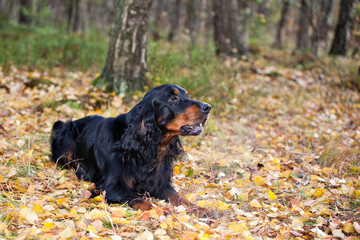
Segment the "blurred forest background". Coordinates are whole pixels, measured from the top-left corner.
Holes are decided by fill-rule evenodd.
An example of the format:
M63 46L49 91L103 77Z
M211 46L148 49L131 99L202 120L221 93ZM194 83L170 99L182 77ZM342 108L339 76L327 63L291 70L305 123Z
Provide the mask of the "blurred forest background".
M358 0L303 0L299 1L283 0L164 0L155 0L143 7L148 14L149 23L147 51L148 75L145 83L131 90L140 90L143 85L151 86L156 82L166 82L170 80L191 88L202 86L212 86L208 82L212 73L221 60L213 56L228 56L243 60L265 58L287 66L309 68L320 59L325 61L328 55L342 55L355 60L359 60L360 32L359 28L360 18L360 5ZM115 0L66 0L62 1L50 0L0 0L0 62L5 73L11 65L23 65L34 69L49 68L62 66L68 68L101 71L105 63L110 31L117 9ZM347 85L359 88L358 65L351 60L352 64L345 63L347 74L341 76ZM196 69L196 77L185 74L179 74L185 68ZM334 58L329 62L334 63Z

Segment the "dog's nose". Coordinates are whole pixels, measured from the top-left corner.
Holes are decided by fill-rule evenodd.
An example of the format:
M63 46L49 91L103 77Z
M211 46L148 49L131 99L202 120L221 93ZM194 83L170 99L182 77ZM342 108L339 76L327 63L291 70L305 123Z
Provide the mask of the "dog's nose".
M204 103L203 105L202 103L201 110L203 113L209 113L211 109L211 105L206 103Z

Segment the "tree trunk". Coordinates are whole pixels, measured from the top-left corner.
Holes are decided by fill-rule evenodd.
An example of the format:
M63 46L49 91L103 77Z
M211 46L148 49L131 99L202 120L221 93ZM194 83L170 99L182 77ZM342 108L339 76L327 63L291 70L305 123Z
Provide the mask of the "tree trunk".
M239 37L236 46L237 51L238 49L238 55L246 55L249 49L249 42L248 44L249 36L249 31L248 27L249 23L249 19L251 11L249 5L249 1L245 0L237 0L237 8L239 13L237 29L233 29L238 31Z
M283 0L282 3L281 17L279 22L277 26L275 42L274 43L274 47L278 49L280 49L284 46L282 46L282 42L283 30L285 25L287 21L289 11L290 1L291 0Z
M106 91L114 91L117 93L125 93L129 91L142 90L145 83L146 59L146 47L148 24L152 0L116 0L114 21L110 35L110 39L107 60L101 75L94 82L95 85L100 86L106 86Z
M182 0L176 0L173 11L173 15L169 17L171 18L170 29L169 33L168 38L169 41L173 41L176 33L178 30L180 26L181 17L182 13Z
M154 10L153 12L154 18L151 25L153 28L152 35L155 41L159 40L161 37L161 35L160 30L162 30L163 23L162 25L163 17L164 17L163 14L165 10L166 1L164 0L158 0L156 1L155 2Z
M197 39L197 33L196 33L198 22L197 10L198 0L189 0L186 5L187 18L186 25L187 29L188 27L191 42L190 49L189 53L191 58L191 51L195 48Z
M319 40L324 42L326 46L329 28L331 23L331 14L333 7L333 0L321 0L321 4L320 2L321 8L321 17L320 19L318 29L319 27Z
M214 22L214 39L216 51L216 55L218 56L222 54L227 52L227 46L225 32L225 14L224 7L221 0L213 0Z
M309 30L311 13L310 12L310 5L308 1L309 0L301 0L301 6L299 20L299 27L297 35L297 50L302 51L303 51L310 48L310 41Z
M355 0L342 0L340 4L339 17L335 32L335 34L329 54L332 55L346 55L348 43L349 38L353 12L353 5Z
M81 0L71 0L67 2L68 24L69 29L68 27L69 32L84 32L84 30L88 27L87 14L87 1Z

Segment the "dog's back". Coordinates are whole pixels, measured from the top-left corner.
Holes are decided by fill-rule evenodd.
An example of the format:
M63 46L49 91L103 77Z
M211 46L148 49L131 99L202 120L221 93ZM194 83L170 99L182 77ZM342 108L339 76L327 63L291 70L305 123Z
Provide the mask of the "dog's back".
M74 149L76 145L76 139L78 135L78 131L75 126L71 120L66 122L58 121L54 123L51 135L51 151L52 153L51 160L56 163L68 168L71 167L68 161L72 156Z
M84 133L83 130L98 124L104 118L100 116L96 115L92 115L75 121L69 120L67 122L59 121L55 122L52 129L51 138L51 153L52 151L51 160L56 163L60 165L65 168L74 168L79 178L86 180L91 181L91 177L88 177L88 175L83 168L79 166L79 162L77 157L79 138ZM88 131L84 134L94 134L94 131ZM93 128L96 129L96 127Z

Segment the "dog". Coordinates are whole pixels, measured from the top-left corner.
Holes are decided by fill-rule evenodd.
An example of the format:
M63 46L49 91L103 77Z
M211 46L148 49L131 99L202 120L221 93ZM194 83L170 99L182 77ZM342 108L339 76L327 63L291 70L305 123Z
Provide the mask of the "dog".
M179 136L201 135L212 106L206 103L190 99L186 90L176 85L167 84L154 88L146 93L142 100L127 113L113 118L107 118L97 115L92 115L73 121L58 121L54 123L51 135L51 160L56 163L68 168L73 168L78 178L82 180L93 182L101 192L105 191L105 198L108 203L126 203L134 209L148 210L152 208L151 203L143 198L146 193L152 197L165 200L176 206L183 205L192 213L199 217L212 217L212 213L207 209L197 206L177 193L172 184L173 163L177 156L183 152Z

